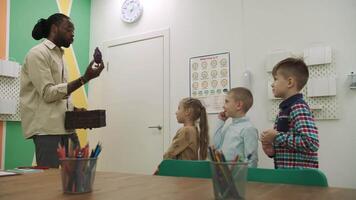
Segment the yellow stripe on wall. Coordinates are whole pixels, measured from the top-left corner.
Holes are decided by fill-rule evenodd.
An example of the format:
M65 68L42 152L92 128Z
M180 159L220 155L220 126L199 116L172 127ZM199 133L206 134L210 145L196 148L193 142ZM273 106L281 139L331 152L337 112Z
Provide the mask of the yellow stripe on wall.
M70 16L70 12L72 3L72 0L57 0L57 4L59 8L60 13L62 13L68 16Z
M68 81L72 81L80 77L81 76L78 64L76 60L76 58L74 50L72 46L68 48L64 49L64 60L66 61L68 69L68 73L69 77ZM71 94L72 100L74 105L79 108L87 108L88 106L87 96L84 87L82 87L77 90ZM73 0L57 0L57 4L60 12L68 16L70 16L72 1ZM77 132L81 146L84 146L87 142L87 134L86 130L82 129L78 129Z
M64 49L64 60L65 60L67 64L68 70L69 81L72 81L80 77L81 76L78 65L76 59L73 47L71 46L68 48ZM81 107L86 108L87 108L87 98L86 93L84 87L82 87L75 91L71 94L72 100L76 107L81 108Z

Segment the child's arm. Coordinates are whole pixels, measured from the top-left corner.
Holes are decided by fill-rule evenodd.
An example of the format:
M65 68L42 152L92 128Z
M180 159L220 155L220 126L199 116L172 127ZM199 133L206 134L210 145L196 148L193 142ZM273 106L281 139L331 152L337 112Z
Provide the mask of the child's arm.
M181 130L183 129L179 130L172 142L172 143L166 153L164 154L163 159L176 159L177 155L178 155L186 149L191 143L190 138L189 140L189 135L185 133L185 130ZM180 132L181 131L183 132Z
M248 166L251 167L257 167L258 158L257 154L258 150L258 132L256 128L252 127L248 127L248 128L243 129L242 134L243 134L244 144L244 156L245 158L249 158L248 162Z
M309 109L306 105L302 104L297 104L292 107L292 110L290 114L292 123L296 132L291 133L289 132L279 132L276 136L274 140L275 145L290 148L300 152L315 152L319 149L318 131L316 126L312 115Z
M269 129L264 131L263 132L260 138L262 146L262 148L265 154L270 157L273 158L275 153L273 143L278 133L275 129Z
M225 118L223 112L221 112L220 114L219 112L218 119L219 119L216 127L214 133L213 139L213 143L216 149L217 147L217 149L221 148L222 142L222 130L226 120L226 116Z

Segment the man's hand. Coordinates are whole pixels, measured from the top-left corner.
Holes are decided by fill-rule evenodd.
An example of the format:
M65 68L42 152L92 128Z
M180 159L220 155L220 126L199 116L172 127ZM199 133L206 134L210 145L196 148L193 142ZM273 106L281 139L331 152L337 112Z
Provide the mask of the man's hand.
M94 63L93 59L89 64L83 77L85 80L85 82L91 81L90 80L95 78L98 77L104 68L104 64L103 61L98 65L97 65L94 67L93 68Z
M68 83L67 90L67 96L68 96L74 91L81 87L83 85L90 81L90 80L95 78L98 77L104 68L104 64L102 61L99 65L95 65L98 67L93 67L94 63L93 59L88 66L84 75L81 77Z

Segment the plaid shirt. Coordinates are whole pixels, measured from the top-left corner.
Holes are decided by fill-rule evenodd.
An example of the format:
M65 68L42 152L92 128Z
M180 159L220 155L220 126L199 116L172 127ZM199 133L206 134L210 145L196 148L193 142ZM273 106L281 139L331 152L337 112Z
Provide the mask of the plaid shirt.
M275 122L274 128L278 133L274 141L274 148L275 152L274 159L275 168L318 168L318 156L317 152L319 147L318 132L317 128L315 125L314 119L308 105L303 99L303 94L297 94L285 100L279 105L280 111Z

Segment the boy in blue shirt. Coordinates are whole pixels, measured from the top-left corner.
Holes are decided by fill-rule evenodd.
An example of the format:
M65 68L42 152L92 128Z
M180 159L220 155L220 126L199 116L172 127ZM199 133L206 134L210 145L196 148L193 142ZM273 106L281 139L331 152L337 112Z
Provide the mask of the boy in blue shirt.
M218 117L219 121L213 138L214 145L217 150L221 150L225 156L226 160L229 161L235 160L236 156L242 157L248 160L248 167L257 167L258 157L258 131L246 116L246 114L253 104L253 98L252 93L247 89L242 87L238 87L230 90L227 94L225 98L225 103L223 107L224 111L219 113ZM232 122L224 129L223 129L225 122L230 116L232 118Z

